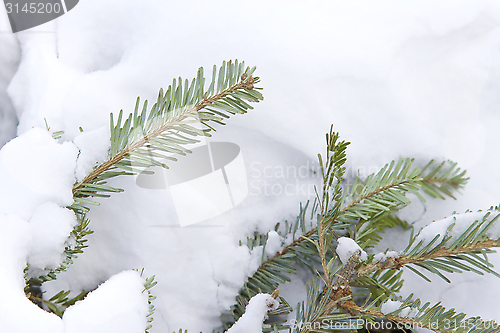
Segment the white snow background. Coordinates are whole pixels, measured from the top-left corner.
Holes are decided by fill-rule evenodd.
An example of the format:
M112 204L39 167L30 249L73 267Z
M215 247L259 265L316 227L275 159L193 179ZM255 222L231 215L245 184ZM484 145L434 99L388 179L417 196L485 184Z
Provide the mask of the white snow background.
M138 274L122 271L145 267L145 276L156 275L154 324L151 332L169 332L183 328L193 332L219 330L221 313L228 311L245 279L259 266L260 254L238 244L256 231L267 233L279 221L295 219L300 203L312 197L309 184L317 183L317 177L279 172L287 167L308 169L325 149L324 135L332 122L342 138L352 142L348 149L348 177L367 175L398 157L415 157L420 165L433 158L454 160L467 170L471 180L457 200L430 200L424 205L417 202L401 214L420 226L449 215L454 211L486 209L499 203L500 83L500 3L496 1L246 1L151 1L85 0L59 19L14 35L10 31L5 10L0 8L0 146L16 135L0 152L0 332L68 332L141 332L147 306ZM246 115L233 117L210 140L235 142L242 148L251 192L244 202L230 211L196 227L180 228L168 190L148 190L137 187L132 176L115 179L109 183L126 191L104 200L88 214L95 234L88 236L89 247L58 280L43 285L48 296L70 288L74 295L108 281L64 314L63 321L38 309L24 297L22 271L28 256L41 264L53 264L62 245L61 230L69 230L74 223L63 207L68 204L72 183L101 158L107 146L103 128L108 128L109 112L132 111L137 96L154 101L159 88L168 86L174 77L193 78L200 65L209 73L212 65L231 59L245 60L248 65L257 66L265 99ZM480 276L469 273L451 275L452 285L434 277L431 285L407 271L403 297L414 291L423 301L442 301L446 307L500 321L497 301L500 297L500 281L492 276ZM309 277L300 276L281 290L292 306L303 297ZM400 251L408 238L390 232L385 246ZM66 132L57 144L45 130L44 117L52 130ZM278 193L290 183L293 190L289 194ZM500 256L492 255L491 262L500 267ZM79 148L83 161L75 163Z

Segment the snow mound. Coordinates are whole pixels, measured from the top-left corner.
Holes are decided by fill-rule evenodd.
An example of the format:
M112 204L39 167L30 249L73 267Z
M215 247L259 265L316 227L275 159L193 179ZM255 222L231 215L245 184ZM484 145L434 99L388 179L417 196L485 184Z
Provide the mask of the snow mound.
M281 251L283 249L282 244L282 237L275 231L273 230L268 232L268 239L267 239L265 251L268 256L273 256L277 253Z
M66 242L71 232L77 221L74 213L68 209L63 208L52 202L46 202L38 207L33 214L29 222L34 236L28 261L30 265L30 269L35 268L41 269L48 268L55 268L60 265L64 255L63 254Z
M32 239L30 225L25 221L14 215L6 215L0 214L0 264L0 314L1 332L30 333L34 332L47 333L63 333L63 326L60 318L53 314L43 310L27 299L24 293L24 285L23 270L26 266L26 262Z
M226 333L262 333L262 325L263 321L267 318L267 313L271 310L278 308L279 302L275 299L269 294L260 293L256 295L250 299L249 303L247 306L243 315Z
M144 281L136 271L125 271L112 277L97 289L87 295L83 301L78 302L73 306L67 309L63 316L63 321L65 325L65 333L107 333L111 332L132 333L143 332L146 326L146 318L148 311L147 293L143 293L144 285Z
M361 248L353 239L346 237L342 237L338 239L338 245L336 251L342 263L346 264L353 255L358 251L360 251L360 257L359 259L363 261L367 259L367 253L361 249Z
M0 213L7 214L16 214L27 221L39 205L47 201L51 201L61 206L65 206L73 204L72 187L75 181L74 174L78 150L73 143L67 142L59 144L46 129L34 128L9 142L0 150L0 199Z

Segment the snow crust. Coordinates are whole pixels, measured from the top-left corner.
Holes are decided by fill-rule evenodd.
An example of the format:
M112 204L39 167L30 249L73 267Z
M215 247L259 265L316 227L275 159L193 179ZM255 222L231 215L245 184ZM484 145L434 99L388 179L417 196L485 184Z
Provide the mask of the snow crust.
M240 318L226 333L262 333L262 323L267 318L267 314L270 310L277 309L280 303L269 294L260 293L251 298L245 309L245 313Z
M360 255L359 259L363 261L367 259L367 253L363 250L361 248L354 240L348 237L340 237L338 240L338 244L336 252L340 259L343 264L346 264L353 255L358 251L360 251Z

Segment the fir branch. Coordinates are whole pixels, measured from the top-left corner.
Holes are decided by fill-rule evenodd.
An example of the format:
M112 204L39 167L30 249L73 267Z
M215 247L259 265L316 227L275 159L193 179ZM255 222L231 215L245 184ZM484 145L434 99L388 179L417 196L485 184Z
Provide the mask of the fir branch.
M323 181L323 185L321 197L317 195L318 202L320 203L320 216L318 216L318 242L312 242L316 245L320 258L326 285L331 287L330 272L329 265L327 265L327 251L332 241L333 234L331 226L335 223L341 212L341 205L342 191L341 184L345 170L346 153L345 152L349 142L342 141L337 143L339 137L338 133L333 132L333 124L329 132L326 136L327 150L326 155L326 159L324 163L321 154L318 155ZM333 202L333 207L329 207Z
M339 312L339 307L343 308L348 304L356 305L352 300L352 294L349 285L343 281L352 279L351 273L355 271L353 269L356 265L355 260L351 260L348 264L346 264L336 276L336 280L332 287L327 285L322 287L321 281L319 277L313 279L311 285L307 285L307 297L305 301L297 305L297 310L294 331L292 333L328 332L337 324L343 325L347 321L359 319L359 316L353 313ZM322 325L325 321L329 322L330 328Z
M379 173L370 175L363 183L358 177L353 184L348 187L342 200L350 203L340 210L340 216L333 225L339 231L352 225L352 220L360 219L357 208L367 209L366 221L374 221L369 224L357 224L357 229L355 233L357 241L364 245L363 248L372 246L368 242L378 242L381 237L377 234L389 227L401 226L408 229L408 224L395 216L386 214L406 206L410 201L403 196L409 191L414 192L425 182L434 182L436 173L432 161L424 168L430 174L422 178L422 173L418 167L411 169L412 159L400 159L397 164L393 161L385 166ZM303 245L304 241L318 234L318 229L311 224L311 230L302 229L303 236L296 237L298 222L294 227L293 242L276 255L276 258L291 251L296 247ZM305 209L301 209L300 214L297 220L304 224ZM388 196L384 191L395 190L396 192L390 191ZM317 208L313 207L313 215ZM373 200L373 205L368 201ZM385 196L380 200L381 195ZM378 186L373 185L378 182Z
M352 295L348 284L356 278L357 254L342 268L331 293L332 288L327 286L320 287L319 280L308 289L308 297L305 304L299 305L296 322L307 324L296 329L293 333L330 332L329 328L336 323L341 323L346 318L372 320L376 318L383 318L409 325L413 328L418 327L426 328L436 332L477 333L491 333L500 331L499 326L494 321L484 322L478 317L463 319L467 316L463 313L456 313L454 309L447 310L438 303L431 307L429 303L422 305L420 299L413 300L413 293L403 301L401 297L397 299L400 303L397 309L389 313L382 312L384 304L380 305L380 296L367 306L360 307L352 301ZM329 327L315 326L321 319L330 319ZM338 308L346 309L349 313L338 312Z
M369 175L365 181L361 181L358 177L353 184L348 186L343 201L349 203L345 208L339 218L340 221L355 225L354 239L363 247L369 247L375 245L380 238L379 233L385 230L385 228L404 224L403 222L387 215L408 205L410 201L406 196L407 191L416 194L420 188L422 179L419 175L421 170L417 167L412 167L413 163L412 159L407 158L387 164L376 174Z
M355 236L357 243L363 248L369 248L373 247L379 243L382 238L381 234L384 233L387 228L391 228L400 227L404 230L408 230L412 228L407 222L402 220L396 216L386 213L373 220L363 224L357 228Z
M399 268L411 264L416 264L437 259L438 258L444 258L447 260L446 264L451 267L453 266L465 270L469 270L477 273L478 269L496 275L498 274L489 268L493 266L485 259L478 256L481 255L484 257L489 253L496 252L488 249L495 247L500 247L500 240L487 240L478 242L473 245L454 249L442 248L422 256L402 256L398 258L390 258L383 262L371 263L367 263L361 266L357 270L359 275L362 276L381 269L390 269ZM470 265L462 266L459 261L465 264L469 263ZM475 268L471 266L477 266ZM459 272L459 270L454 271Z
M326 292L322 297L321 292L321 282L320 278L316 278L312 280L311 285L306 286L307 290L307 294L305 302L299 303L296 310L296 323L313 323L320 318L320 316L324 313L326 306L327 308L329 298L333 290L332 286L326 287ZM295 325L293 333L304 333L310 331L309 327L302 327L299 325Z
M431 281L424 275L408 265L412 264L425 269L439 276L448 282L451 282L440 271L444 271L449 273L467 271L471 271L481 275L485 272L500 277L500 275L491 269L492 265L487 259L487 254L495 251L489 249L500 246L500 239L490 239L489 231L497 220L500 218L500 213L498 207L492 208L481 217L483 218L475 220L462 234L451 236L456 223L451 223L448 227L444 235L437 234L430 242L420 238L423 229L416 235L411 235L409 244L400 257L396 258L390 258L384 261L375 263L371 262L372 257L357 269L360 276L381 269L399 268L405 266L425 279Z
M389 227L398 225L408 229L408 224L389 214L408 205L410 201L406 196L407 191L416 194L422 201L426 200L420 195L419 189L434 198L446 199L441 194L454 198L451 191L456 191L464 187L468 180L465 176L465 171L460 172L460 168L456 168L457 162L446 161L437 165L432 159L421 171L417 166L410 171L413 160L407 159L403 162L401 158L396 166L394 160L382 169L377 175L373 174L367 177L366 181L361 181L359 177L346 189L347 196L346 201L352 203L345 208L349 212L349 207L363 203L366 211L350 211L351 215L345 213L344 217L350 218L354 221L359 220L356 226L355 239L363 248L371 247L377 244L381 238L379 234ZM378 189L371 191L369 187L377 184ZM389 189L395 190L391 199L390 192L383 192ZM365 202L367 197L376 203ZM385 182L391 179L395 180L384 186ZM401 168L401 174L396 172ZM382 192L383 196L376 193Z
M440 269L450 272L460 272L464 270L479 272L483 271L500 276L491 269L492 265L488 262L486 254L492 252L489 247L500 246L500 240L494 240L488 239L488 230L500 215L490 218L492 212L488 211L481 220L480 218L471 224L469 228L459 236L444 236L442 241L435 245L434 244L440 235L436 236L432 241L425 245L421 240L416 246L412 247L420 235L412 236L410 244L404 252L403 256L396 258L390 258L382 262L372 262L375 256L371 255L366 262L358 263L359 252L352 256L346 264L342 266L334 284L334 292L328 303L323 309L322 317L331 314L338 307L345 309L352 315L359 315L366 314L410 324L419 324L424 327L432 329L438 332L442 331L442 323L438 323L434 328L430 323L434 321L452 320L457 318L453 309L445 313L443 308L438 304L427 310L428 304L414 312L420 303L420 299L411 304L411 296L403 302L399 309L388 315L370 309L387 299L387 295L379 294L368 307L360 307L352 301L352 293L349 287L353 281L371 281L365 276L375 270L377 275L384 269L396 269L409 264L418 264L441 277ZM403 282L398 280L397 274L394 279L390 279L388 284L398 288ZM326 284L323 290L323 298L329 288ZM447 229L447 235L453 228L453 224ZM459 322L464 318L465 314L459 314L460 318ZM411 308L404 310L410 304ZM302 320L308 320L305 316Z
M292 261L305 264L314 271L306 255L310 258L318 257L318 249L314 244L319 243L318 228L312 222L314 216L320 205L313 204L311 211L310 226L308 231L306 219L306 212L308 205L307 203L304 208L301 207L299 215L295 223L285 228L285 236L291 236L293 241L280 252L273 257L262 263L255 273L249 279L240 292L236 306L239 310L232 313L237 320L242 313L243 309L242 300L247 300L259 292L269 292L275 289L280 284L291 280L287 274L291 273L294 274L296 270ZM355 198L352 203L339 211L338 216L342 216L344 213L358 205L362 205L364 201L391 188L374 187L370 185L370 187L363 186L364 190L363 194L355 196L351 194L350 198ZM330 212L328 227L332 233L336 230L344 230L352 224L349 222L344 222L340 219L332 219L333 213L341 207L337 204ZM400 185L397 173L400 168L394 168L395 164L393 163L390 170L394 172L396 170L395 174L389 174L395 181L393 187ZM323 178L333 183L334 178L331 173L325 172L328 168L323 167ZM342 150L344 150L348 143L342 142ZM302 232L302 236L296 236L297 229ZM396 196L395 200L400 200L400 196ZM388 164L385 168L386 172L389 166ZM337 195L337 203L340 199ZM329 263L332 258L328 258ZM371 192L367 191L372 188Z
M145 279L143 294L145 292L147 292L148 296L148 312L147 317L146 315L148 325L145 329L145 333L149 333L149 331L152 327L152 323L154 319L153 316L155 309L154 305L151 303L157 298L151 293L151 289L158 283L155 280L155 276L153 275L152 277L148 278ZM144 268L140 271L140 276L143 277L144 269ZM138 269L133 269L138 272L139 272Z
M391 297L396 295L397 292L399 292L403 285L404 280L402 279L403 270L391 269L386 270L382 269L369 274L361 276L349 284L355 287L368 288L371 296L376 302L379 305ZM369 303L370 297L369 296L364 304Z
M58 317L62 318L65 310L69 307L73 305L78 301L82 300L88 293L87 291L83 291L76 296L70 299L67 297L71 291L65 291L63 290L58 293L52 297L48 300L43 299L41 294L37 296L30 294L28 296L29 299L34 302L38 302L46 306L50 312L55 313Z
M165 93L161 89L157 100L148 113L146 100L140 112L138 98L135 109L122 125L123 111L119 113L116 125L112 114L110 120L111 144L110 159L96 168L79 183L75 184L73 190L74 196L80 198L103 189L94 187L88 190L88 184L93 184L123 174L134 174L150 166L157 166L168 167L161 161L165 159L175 160L170 154L177 154L184 155L191 152L185 146L199 141L191 137L200 136L210 136L209 132L214 129L208 124L212 122L224 125L224 119L238 113L245 113L253 107L246 102L258 102L263 99L262 95L254 85L259 82L259 78L251 76L256 68L245 68L243 63L223 62L219 70L214 66L212 80L209 88L205 92L205 80L202 67L198 72L197 77L190 82L186 79L183 86L181 78L168 87ZM192 126L193 123L201 123L209 127L202 130Z
M457 167L457 162L445 161L441 163L436 167L434 160L431 160L422 170L419 176L422 177L422 190L427 194L433 198L438 198L445 199L444 195L456 199L451 192L461 189L465 186L469 179L465 177L466 171L461 171L461 169Z
M370 175L364 182L357 178L353 184L348 187L342 199L344 208L340 209L339 217L334 222L329 224L332 232L341 232L356 223L355 238L365 248L375 245L382 238L379 234L389 227L401 226L408 229L407 223L389 214L407 205L409 201L405 196L406 192L416 193L421 187L423 182L431 182L438 178L448 179L435 170L432 161L426 167L425 179L421 177L422 173L418 167L412 168L413 159L400 159L397 163L393 161L385 166L379 173ZM319 243L318 230L313 222L313 218L319 207L313 204L309 225L305 220L308 203L303 210L302 206L296 223L286 226L284 234L294 240L279 253L265 261L261 265L240 291L236 306L240 310L232 312L236 320L243 312L245 301L259 292L269 292L283 283L290 280L287 274L294 274L296 270L294 264L306 264L314 273L314 269L311 265L311 259L318 256L318 249L314 244ZM302 236L296 236L296 231L302 231ZM332 256L327 261L331 263ZM395 268L387 266L385 269ZM325 171L323 166L323 177Z

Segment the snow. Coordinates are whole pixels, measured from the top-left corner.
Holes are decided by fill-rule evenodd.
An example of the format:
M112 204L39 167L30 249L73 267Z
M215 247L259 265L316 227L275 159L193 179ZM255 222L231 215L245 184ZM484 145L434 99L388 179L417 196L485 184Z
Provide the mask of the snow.
M398 301L387 300L386 302L382 304L381 308L381 312L384 314L388 314L392 312L397 310L401 306L402 302Z
M0 278L0 322L2 331L25 333L33 332L50 333L109 332L119 328L119 332L132 333L144 332L148 310L147 293L143 293L144 285L144 279L135 271L125 272L115 275L65 312L62 320L54 314L43 310L27 299L24 293L24 283L23 270L34 244L41 246L37 237L41 237L34 232L38 228L32 228L31 224L14 215L8 215L0 214ZM53 210L61 209L50 205L43 205L35 213L33 219L39 219ZM56 218L68 218L64 212L56 211L52 216ZM45 249L39 249L48 253L47 257L54 255ZM50 229L56 233L58 229ZM37 221L29 221L33 223L40 223Z
M80 151L77 161L75 174L77 181L81 181L92 171L94 167L105 162L107 160L110 147L109 135L109 127L103 127L87 132L85 131L76 137L73 141L75 145Z
M268 232L268 239L267 239L265 251L267 255L271 257L282 250L283 249L282 244L282 238L276 231L272 230Z
M16 111L19 122L17 130L18 134L26 133L33 127L45 127L45 120L53 131L65 130L65 120L60 107L67 101L67 96L74 88L71 83L82 74L57 60L56 34L47 32L54 31L55 23L53 21L41 26L29 30L35 34L25 33L17 34L22 52L19 67L8 87L7 91ZM78 131L78 127L73 130Z
M360 251L360 255L359 260L363 261L367 259L367 253L363 250L361 248L354 240L348 237L340 237L338 240L338 244L336 252L344 266L354 254L358 251Z
M455 241L476 221L482 221L486 213L487 212L467 212L462 214L454 214L442 219L431 223L420 231L415 241L410 250L422 241L422 248L428 244L438 235L440 235L436 241L432 244L435 246L441 242L444 237L450 236L450 239L446 242L445 246L450 245ZM486 234L491 239L497 240L500 236L497 222L495 221ZM493 219L496 215L500 214L498 211L492 211L491 215L486 220L486 224ZM452 229L448 232L448 228Z
M398 251L388 251L385 253L378 253L374 255L373 262L382 262L390 258L399 258L400 254Z
M260 293L252 297L245 309L245 312L242 316L226 333L262 333L262 324L265 319L267 319L267 313L271 310L277 309L280 303L269 294Z
M397 301L388 300L382 304L381 308L381 312L386 315L390 313L399 309L402 303L403 302ZM399 317L408 318L412 318L417 314L419 310L416 308L412 309L409 307L405 307L396 315Z
M65 206L73 204L72 187L75 181L74 172L78 149L70 142L58 143L46 129L34 128L24 134L10 141L0 151L0 198L0 213L7 214L16 214L27 221L39 205L47 201L51 201L61 206Z
M61 320L55 315L41 309L25 297L24 292L24 285L23 270L26 266L26 262L29 251L32 236L29 224L15 215L8 215L0 214L0 322L1 331L10 332L28 333L33 332L50 333L63 333L63 326ZM25 319L30 317L30 321Z
M332 122L343 138L352 142L348 150L347 180L373 172L394 158L410 156L424 163L432 158L456 160L472 179L458 200L429 200L419 211L417 226L449 216L451 212L482 209L498 204L500 194L496 152L498 142L500 70L500 7L496 1L423 1L289 2L253 1L252 6L226 1L181 3L149 1L133 2L87 0L57 20L16 36L0 33L0 145L15 135L16 115L19 120L18 138L7 144L0 154L0 214L16 214L27 222L40 205L50 202L62 207L71 203L71 185L103 158L107 145L104 128L108 126L109 112L132 111L137 95L153 101L159 88L168 86L174 76L193 77L200 64L209 72L212 65L235 57L257 67L266 99L245 116L235 116L213 139L238 143L245 161L250 190L248 197L234 209L192 228L180 228L169 190L144 190L126 176L112 181L110 185L126 189L92 208L89 216L94 234L89 237L89 247L58 280L43 285L48 296L63 289L92 290L115 274L131 268L145 267L147 274L156 275L159 284L152 290L159 300L152 333L182 329L207 332L220 328L220 313L227 312L245 279L259 265L263 249L251 253L237 242L256 232L268 233L278 221L295 220L299 202L315 197L312 185L318 182L318 176L268 173L273 170L310 166L318 152L324 152L324 135ZM500 288L490 288L491 302L484 300L484 285L499 285L494 276L453 275L454 286L433 280L432 288L418 277L405 273L403 292L414 292L425 301L441 300L446 306L475 315L500 319L493 300L500 298ZM61 143L51 139L45 128L44 117L52 131L65 130ZM451 220L432 226L425 239L444 231ZM0 7L0 30L8 26L4 9ZM12 276L21 277L24 265L11 266ZM405 249L407 237L396 236L387 241L400 241ZM297 298L304 290L289 290L292 300ZM498 266L500 256L490 255L492 262ZM18 308L33 318L28 306ZM40 320L40 330L53 324ZM16 249L28 255L29 249L11 246ZM53 250L61 244L54 236ZM278 244L275 234L269 244Z
M85 333L89 332L100 333L114 332L133 333L144 332L146 325L146 317L148 313L147 292L142 292L144 289L144 279L140 277L138 273L134 271L126 271L113 276L96 290L88 294L84 300L78 302L73 306L67 309L63 315L62 322L64 323L65 333Z
M65 208L63 208L52 202L47 202L37 207L29 222L34 236L31 246L31 250L28 260L31 269L57 268L60 264L64 257L63 253L66 241L77 221L73 212Z

